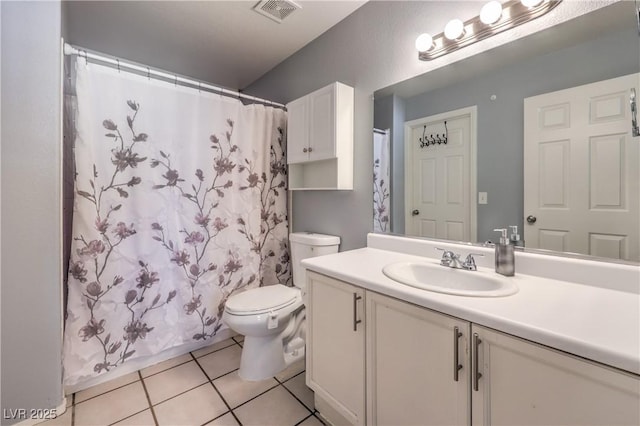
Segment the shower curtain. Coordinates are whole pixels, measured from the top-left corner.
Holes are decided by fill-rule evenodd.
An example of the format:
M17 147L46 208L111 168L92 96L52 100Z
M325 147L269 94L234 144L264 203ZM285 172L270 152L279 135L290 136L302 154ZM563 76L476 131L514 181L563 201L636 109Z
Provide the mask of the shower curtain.
M383 131L375 130L373 135L374 153L373 192L373 206L374 232L390 232L390 193L389 189L390 179L390 158L389 129Z
M225 302L232 293L252 287L282 283L291 285L286 208L285 111L260 105L243 105L239 100L168 83L90 63L75 60L77 107L75 119L75 193L68 284L67 316L64 339L64 384L71 387L117 368L124 363L182 345L211 341L226 326L220 321Z

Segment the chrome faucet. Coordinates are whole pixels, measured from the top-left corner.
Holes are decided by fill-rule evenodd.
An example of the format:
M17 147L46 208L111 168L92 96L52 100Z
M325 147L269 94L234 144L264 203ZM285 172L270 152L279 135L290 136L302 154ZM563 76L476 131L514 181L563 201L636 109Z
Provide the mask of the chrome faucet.
M470 271L476 271L477 268L474 257L475 256L485 257L483 254L475 253L470 253L463 262L460 259L460 255L456 254L451 251L436 247L436 250L443 251L443 254L440 263L441 265L456 269L462 269Z

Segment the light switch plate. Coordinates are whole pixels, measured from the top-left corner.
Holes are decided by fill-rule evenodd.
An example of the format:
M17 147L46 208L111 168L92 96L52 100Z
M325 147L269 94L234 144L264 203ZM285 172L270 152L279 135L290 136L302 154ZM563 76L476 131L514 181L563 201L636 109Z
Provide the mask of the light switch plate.
M487 203L487 192L479 192L478 195L478 204L481 204L486 205Z

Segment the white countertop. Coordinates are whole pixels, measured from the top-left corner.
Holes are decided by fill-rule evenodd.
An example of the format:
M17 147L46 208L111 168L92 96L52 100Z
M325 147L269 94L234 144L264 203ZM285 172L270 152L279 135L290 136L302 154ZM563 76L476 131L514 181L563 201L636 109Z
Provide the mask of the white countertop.
M510 334L627 371L640 375L640 294L612 289L520 274L517 269L514 279L519 288L518 293L504 297L470 297L444 294L414 288L389 279L382 272L383 266L396 262L428 262L439 263L436 259L368 247L304 260L301 264L308 269L367 289ZM460 271L471 274L478 273L495 274L492 268L479 267L477 272Z

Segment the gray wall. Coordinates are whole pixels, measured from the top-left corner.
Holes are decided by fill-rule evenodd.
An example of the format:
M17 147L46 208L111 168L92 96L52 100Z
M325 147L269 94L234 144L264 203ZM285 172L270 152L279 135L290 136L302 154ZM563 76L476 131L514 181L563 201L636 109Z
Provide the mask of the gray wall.
M404 114L407 121L429 116L473 105L478 106L477 177L478 191L488 192L488 205L478 205L478 241L496 240L493 229L515 224L522 228L526 214L523 210L524 195L523 159L524 98L634 73L640 72L640 43L636 29L632 28L551 53L541 55L451 86L414 96L405 100ZM404 168L403 157L395 157L393 167ZM498 97L494 102L489 99L494 94ZM399 228L393 228L394 232L404 232Z
M62 403L61 326L60 172L60 78L60 50L61 18L59 2L3 2L1 6L1 104L2 108L1 183L2 203L1 207L2 281L1 313L2 335L1 360L2 409L55 408ZM3 419L1 424L11 424L24 419Z

